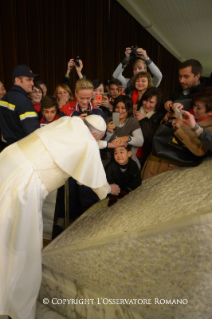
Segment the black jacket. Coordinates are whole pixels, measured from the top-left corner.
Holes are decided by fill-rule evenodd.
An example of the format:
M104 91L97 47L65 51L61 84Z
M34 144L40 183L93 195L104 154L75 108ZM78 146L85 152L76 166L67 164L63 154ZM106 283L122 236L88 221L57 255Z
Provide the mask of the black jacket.
M114 161L108 167L106 173L108 183L111 184L115 183L119 186L121 190L125 190L128 192L135 189L141 185L141 173L135 161L130 158L129 159L129 164L125 172L122 172L118 163Z
M13 85L10 91L5 94L0 102L0 128L4 138L7 142L7 146L23 138L39 128L38 116L31 101L28 97L26 92L20 87L16 85Z
M152 141L153 137L159 126L161 121L165 115L163 111L160 111L155 113L149 118L145 117L145 118L139 121L143 135L144 139L143 150L143 158L146 160L152 150Z
M189 99L193 99L194 96L201 91L207 86L206 79L202 77L200 79L200 83L196 86L191 87L190 93L186 95L182 96L183 92L183 90L180 84L176 87L172 95L168 100L174 101L178 100Z

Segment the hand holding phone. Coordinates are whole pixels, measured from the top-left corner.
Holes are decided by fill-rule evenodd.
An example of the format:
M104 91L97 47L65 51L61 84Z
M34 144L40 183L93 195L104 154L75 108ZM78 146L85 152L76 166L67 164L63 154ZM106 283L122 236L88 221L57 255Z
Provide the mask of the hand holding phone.
M179 110L178 108L174 108L174 113L181 119L182 119L182 115Z
M83 114L91 115L91 114L90 110L85 110L84 109Z
M96 101L98 102L102 102L102 95L96 95Z
M120 114L116 112L113 112L112 115L112 119L113 123L117 128L119 126L120 116Z

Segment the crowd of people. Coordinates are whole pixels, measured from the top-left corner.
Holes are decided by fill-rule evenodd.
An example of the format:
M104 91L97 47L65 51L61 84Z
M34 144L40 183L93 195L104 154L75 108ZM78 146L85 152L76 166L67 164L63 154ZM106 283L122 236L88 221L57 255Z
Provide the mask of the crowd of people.
M0 277L1 286L0 296L3 301L0 307L0 313L24 319L34 316L36 300L41 280L41 265L40 242L42 235L42 204L47 195L58 188L55 210L55 223L53 233L53 238L62 232L65 212L64 193L64 183L68 178L69 188L69 218L74 220L98 201L108 196L108 206L117 205L119 200L140 186L143 180L164 172L178 168L176 161L168 160L155 155L153 151L154 138L163 124L171 129L174 141L182 144L184 149L200 158L206 157L212 150L212 90L210 79L202 77L202 67L199 61L192 59L183 62L179 68L179 84L166 102L159 88L162 77L162 73L149 57L143 48L126 48L124 59L114 71L111 81L89 80L82 74L83 64L81 60L70 59L66 73L62 82L56 86L54 95L48 95L48 85L42 81L34 81L39 75L32 72L27 65L19 65L14 68L12 74L13 86L7 91L0 80L0 131L1 135L0 174L0 202L1 206L0 219L0 247L2 259ZM75 84L74 92L70 90L71 75L74 68L80 78ZM133 66L133 77L127 80L122 74L129 63Z
M48 85L41 81L34 81L38 74L33 74L26 65L19 65L14 68L12 76L13 86L7 93L2 82L0 82L0 114L1 150L25 137L39 128L54 122L65 116L72 117L76 116L83 120L90 115L97 115L103 118L106 124L106 132L99 142L100 155L108 180L117 187L112 187L112 192L109 196L108 206L139 186L143 180L169 170L175 169L179 166L168 161L157 157L152 154L152 145L154 136L161 123L171 123L174 136L180 140L192 153L198 156L206 156L212 148L211 144L212 118L212 91L206 78L202 77L202 67L199 61L192 59L183 62L179 68L179 84L169 99L164 102L162 92L158 87L162 79L162 73L149 57L144 49L140 48L128 47L125 52L125 57L113 73L111 80L103 81L97 79L90 81L82 74L83 64L81 60L70 59L63 81L57 85L53 96L48 96ZM69 196L70 218L72 221L100 199L88 186L80 185L71 177L69 181ZM58 193L55 214L55 220L64 216L64 187L60 187ZM77 72L79 79L76 83L74 92L70 90L73 68ZM133 73L131 78L125 78L122 74L128 64L132 65Z

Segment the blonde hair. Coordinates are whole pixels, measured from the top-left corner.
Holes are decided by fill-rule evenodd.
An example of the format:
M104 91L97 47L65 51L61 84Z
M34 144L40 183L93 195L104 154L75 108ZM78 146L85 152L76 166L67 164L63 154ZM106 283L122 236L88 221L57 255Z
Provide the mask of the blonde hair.
M137 63L141 63L144 64L146 70L147 68L147 66L145 62L141 59L136 59L133 63L133 69L134 67Z
M133 87L135 87L135 83L138 78L141 78L146 77L148 81L148 86L147 88L153 87L152 80L151 76L149 72L140 72L138 73L132 78L131 83Z
M82 89L92 89L93 91L94 87L91 81L86 79L81 79L76 82L75 90L78 91Z

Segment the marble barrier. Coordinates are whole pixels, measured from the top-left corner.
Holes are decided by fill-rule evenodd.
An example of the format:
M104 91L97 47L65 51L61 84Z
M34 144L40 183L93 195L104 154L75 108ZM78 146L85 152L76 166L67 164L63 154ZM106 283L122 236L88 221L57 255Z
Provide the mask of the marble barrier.
M142 186L125 197L109 209L105 200L92 207L78 219L64 232L43 250L43 277L36 314L36 319L59 318L88 319L185 319L212 319L212 269L211 265L212 255L212 222L211 203L212 159L204 161L199 167L178 170L164 173L144 182ZM53 312L55 317L48 316L48 312Z

